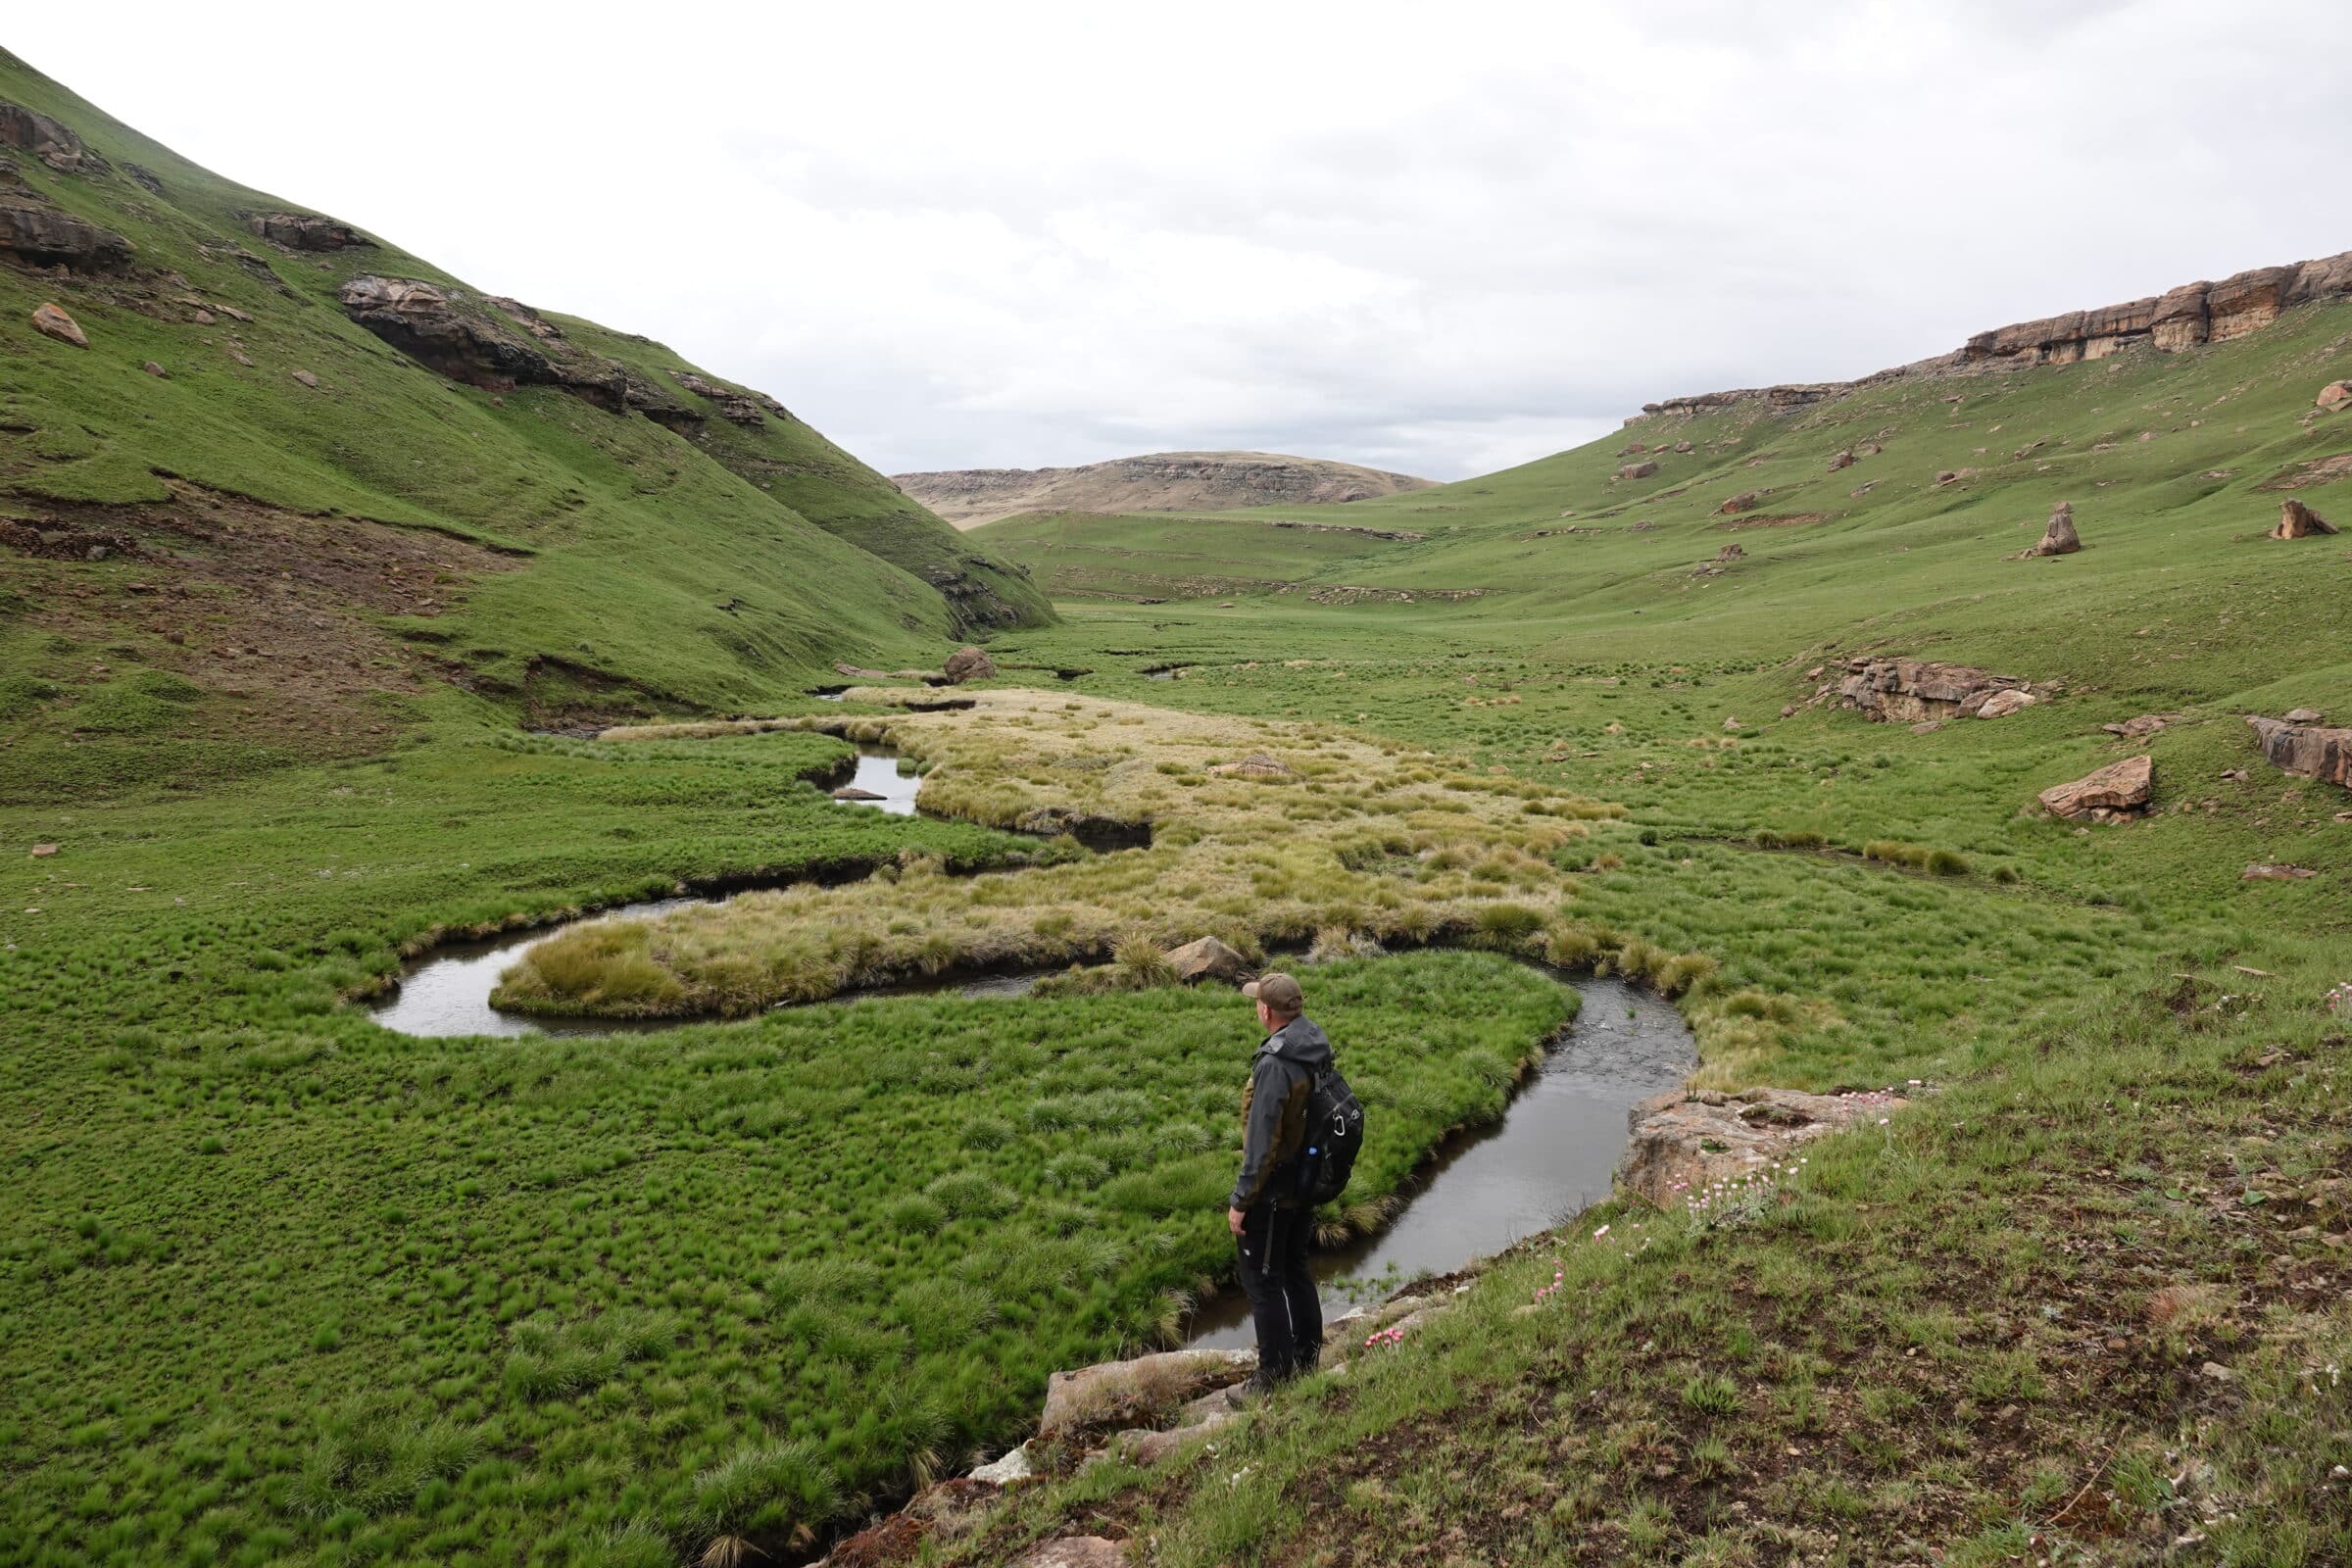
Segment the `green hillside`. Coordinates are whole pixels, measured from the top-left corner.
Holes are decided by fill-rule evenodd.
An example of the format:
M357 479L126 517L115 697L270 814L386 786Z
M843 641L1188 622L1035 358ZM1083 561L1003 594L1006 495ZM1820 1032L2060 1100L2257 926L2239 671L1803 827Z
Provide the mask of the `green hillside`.
M304 679L239 679L208 655L213 645L257 646L282 676L296 658L287 629L249 604L251 569L301 583L321 643L363 642L387 677L313 728L363 735L408 688L448 682L555 712L570 706L732 708L780 693L832 660L937 661L944 643L1049 613L1029 586L773 401L705 378L658 343L483 297L417 257L196 168L2 54L0 101L15 104L0 216L20 266L0 270L0 514L54 539L6 558L0 662L32 691L81 678L95 658L119 678L194 684L151 737L186 750L197 733L238 729L218 692L311 687ZM474 356L492 362L474 385L429 368L356 321L339 294L363 276L412 280L442 289ZM35 748L103 729L17 699L0 717ZM387 596L382 567L416 555L417 532L456 542L413 560L439 591ZM70 313L88 347L37 332L30 318L46 303ZM159 615L164 594L212 584L206 615ZM269 562L242 562L215 514L268 539ZM109 569L60 573L106 546Z

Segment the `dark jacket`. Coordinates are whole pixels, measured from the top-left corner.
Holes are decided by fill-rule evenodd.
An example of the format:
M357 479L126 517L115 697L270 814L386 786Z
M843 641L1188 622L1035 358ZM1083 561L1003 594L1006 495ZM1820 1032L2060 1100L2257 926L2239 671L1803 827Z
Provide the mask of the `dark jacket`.
M1292 1166L1300 1147L1313 1081L1318 1070L1333 1064L1331 1044L1319 1026L1304 1017L1293 1020L1263 1041L1253 1059L1251 1077L1243 1102L1245 1140L1242 1167L1230 1200L1231 1208L1247 1209L1270 1195L1282 1206L1295 1206L1304 1201L1295 1194Z

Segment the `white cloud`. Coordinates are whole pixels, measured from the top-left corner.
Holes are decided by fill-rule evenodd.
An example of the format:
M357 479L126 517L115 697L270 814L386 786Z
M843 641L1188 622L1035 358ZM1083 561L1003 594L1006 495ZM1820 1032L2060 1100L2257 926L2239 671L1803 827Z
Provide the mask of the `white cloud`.
M1070 464L1151 448L1239 445L1354 459L1451 478L1529 459L1598 431L1648 398L1730 385L1851 375L1954 346L1969 330L2352 245L2326 175L2329 116L2352 82L2352 12L2320 7L2273 29L2217 24L2209 7L2169 0L2049 7L2034 0L1825 0L1803 7L1702 0L1512 6L700 6L665 16L610 4L366 12L293 4L185 9L127 0L101 30L66 10L13 18L11 46L111 111L221 172L374 228L485 287L662 338L718 372L766 388L883 468Z

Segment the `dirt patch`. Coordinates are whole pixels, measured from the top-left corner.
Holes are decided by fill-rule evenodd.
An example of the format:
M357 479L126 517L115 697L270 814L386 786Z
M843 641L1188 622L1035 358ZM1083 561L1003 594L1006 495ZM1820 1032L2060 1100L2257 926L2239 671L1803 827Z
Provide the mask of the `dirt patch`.
M2300 463L2256 487L2265 491L2286 491L2328 484L2352 475L2352 453L2342 453Z
M220 736L282 742L297 734L309 750L328 754L371 750L390 727L385 698L416 693L438 674L430 658L380 626L378 616L435 617L481 576L518 564L486 549L442 535L342 516L312 516L175 481L169 502L131 505L55 504L36 514L0 521L0 581L27 608L26 622L104 655L83 672L96 683L108 678L117 661L178 673L220 702L207 704L204 722Z

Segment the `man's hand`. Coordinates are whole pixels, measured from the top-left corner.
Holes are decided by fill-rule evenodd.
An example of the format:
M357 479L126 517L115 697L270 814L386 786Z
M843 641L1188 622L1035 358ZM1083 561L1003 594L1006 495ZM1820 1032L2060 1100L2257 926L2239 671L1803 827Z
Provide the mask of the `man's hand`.
M1243 1234L1245 1219L1245 1210L1238 1208L1229 1208L1228 1213L1229 1227L1233 1235L1238 1238Z

